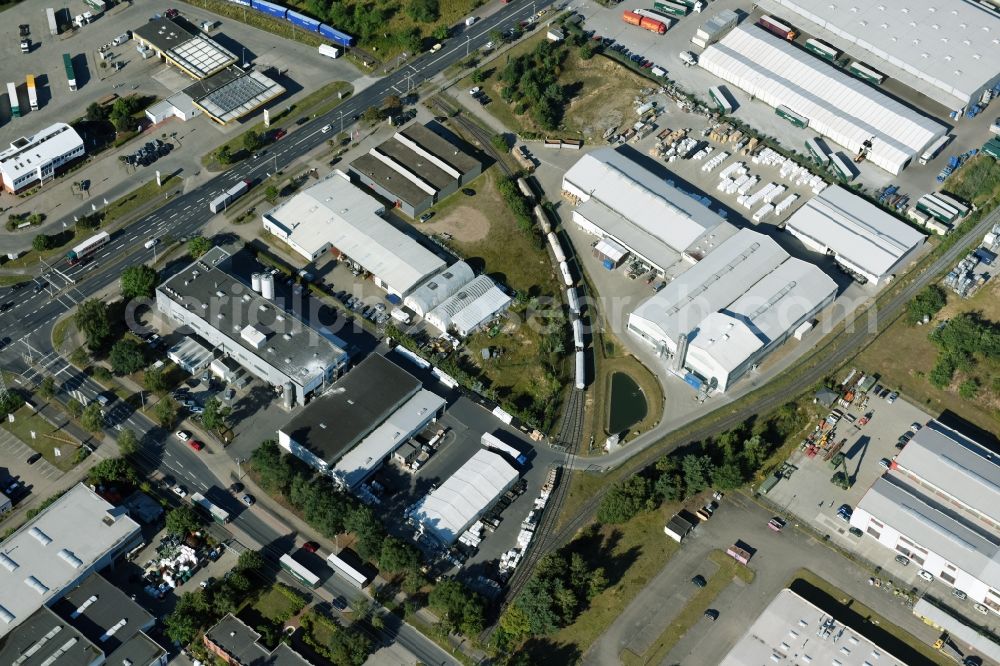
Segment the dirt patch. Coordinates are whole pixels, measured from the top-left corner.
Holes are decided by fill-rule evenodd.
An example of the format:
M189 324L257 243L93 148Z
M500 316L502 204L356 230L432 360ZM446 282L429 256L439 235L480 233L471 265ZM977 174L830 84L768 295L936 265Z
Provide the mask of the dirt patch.
M478 209L470 206L462 205L457 207L438 219L421 225L425 233L448 233L457 241L463 243L473 243L485 239L490 229L490 222L484 213Z

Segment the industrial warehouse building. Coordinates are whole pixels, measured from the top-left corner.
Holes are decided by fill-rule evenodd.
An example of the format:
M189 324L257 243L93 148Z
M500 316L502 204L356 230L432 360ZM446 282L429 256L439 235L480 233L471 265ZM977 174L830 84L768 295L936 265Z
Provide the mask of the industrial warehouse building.
M139 524L130 518L124 508L116 508L83 484L76 484L42 512L4 540L0 552L0 641L42 607L51 605L92 573L104 568L143 542Z
M846 666L906 666L906 662L901 661L851 627L844 624L790 589L782 589L764 610L721 662L720 666L760 666L768 663L815 664Z
M512 299L486 275L481 275L464 285L458 291L432 310L426 316L426 321L443 332L452 331L463 337L471 333L494 316L508 307Z
M844 2L814 2L802 0L764 0L763 7L774 8L797 25L862 59L871 58L867 63L953 110L979 101L981 93L1000 82L1000 70L995 66L1000 60L1000 17L973 2L953 2L942 0L880 0L871 4L850 0Z
M432 310L456 293L464 286L475 279L475 275L471 267L464 261L458 261L447 269L433 276L411 292L404 300L404 305L420 317L424 317Z
M835 282L815 265L793 258L769 237L748 229L743 229L638 307L629 317L628 330L653 348L662 359L670 358L670 369L695 386L724 391L781 343L801 324L808 321L835 298L837 288Z
M442 544L448 546L454 543L495 501L515 484L520 474L501 455L481 448L456 472L407 511L407 515L419 525L423 532L429 534Z
M448 139L425 126L413 123L398 132L392 137L351 162L349 169L352 177L391 202L408 216L415 217L478 177L482 170L482 164Z
M193 79L202 80L224 70L238 61L237 56L210 38L204 35L191 33L172 19L157 16L133 31L133 36L140 46L152 49L158 57Z
M261 296L229 274L231 256L221 248L216 247L159 286L156 291L157 310L178 324L188 326L223 357L229 357L252 374L276 389L283 391L286 408L305 403L312 394L328 385L346 369L349 359L340 341L318 333L274 302Z
M893 174L898 174L933 141L946 134L946 127L893 99L866 83L756 26L736 27L718 42L708 47L699 57L699 66L742 89L755 98L773 107L783 106L807 120L810 128L844 147L854 155L870 140L872 145L866 159Z
M380 466L400 446L443 413L446 400L422 387L418 379L380 354L372 354L336 382L331 389L284 425L278 432L279 445L323 474L327 474L348 488L355 488Z
M105 663L105 656L101 649L88 639L77 629L46 607L39 607L17 627L0 639L0 659L2 663L20 666L65 666L100 666Z
M1000 615L1000 465L995 454L984 446L938 422L932 421L919 430L892 462L889 470L872 485L853 512L850 523L891 551L891 555L902 554L946 584L965 592L971 600L982 604Z
M602 239L611 239L662 273L683 260L695 262L735 232L735 228L705 206L702 201L674 187L663 179L614 149L602 148L583 156L564 175L562 186L563 196L575 203L571 218L581 229Z
M10 148L0 151L0 175L4 189L12 193L17 193L37 184L42 184L55 178L59 171L85 154L84 142L76 130L66 123L56 123L30 136L18 138L10 144Z
M841 187L829 187L801 207L786 221L786 230L799 239L811 250L833 256L838 263L850 272L872 283L879 284L889 279L909 254L927 239L923 234L871 203Z
M348 260L372 275L375 283L388 292L404 297L429 278L445 268L445 261L379 216L386 212L381 203L348 181L342 173L335 171L315 185L303 191L261 216L264 229L284 241L307 260L314 261L328 251Z

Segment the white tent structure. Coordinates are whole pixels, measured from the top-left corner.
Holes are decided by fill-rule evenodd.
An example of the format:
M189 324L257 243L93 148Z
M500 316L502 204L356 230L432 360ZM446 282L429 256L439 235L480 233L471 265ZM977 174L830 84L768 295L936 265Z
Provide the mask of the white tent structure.
M422 317L453 295L464 285L474 280L475 275L470 266L464 261L459 261L428 279L404 299L404 305L418 315Z
M894 174L898 174L932 142L946 133L946 127L887 96L865 83L755 26L736 27L721 40L704 51L699 58L698 65L773 107L784 106L808 120L810 129L822 134L854 154L870 139L872 144L867 160Z
M473 523L505 492L512 487L518 478L518 472L499 455L481 448L460 468L439 487L427 495L410 510L410 516L442 544L450 545Z
M469 334L495 314L507 308L511 301L510 297L505 293L485 274L477 277L429 312L425 318L428 323L442 331L453 330L463 337Z

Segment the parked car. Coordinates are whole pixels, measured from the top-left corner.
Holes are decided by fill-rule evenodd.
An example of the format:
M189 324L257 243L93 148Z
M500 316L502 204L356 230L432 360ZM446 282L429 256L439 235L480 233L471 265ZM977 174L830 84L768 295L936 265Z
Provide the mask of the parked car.
M989 611L986 606L980 603L976 603L972 606L976 611L982 614L987 615Z
M186 489L182 486L178 485L174 485L171 489L173 493L182 498L186 497L187 493Z
M879 461L879 465L884 469L889 469L891 465L891 460L887 458L881 458Z
M932 582L934 579L934 575L926 570L921 569L917 575L922 579L928 582Z
M30 456L26 459L27 464L32 465L37 462L42 458L42 454L40 452L36 452Z
M919 431L922 427L921 423L915 422L911 424L910 429L915 433Z
M907 566L910 562L909 558L903 555L897 555L894 559L895 561L903 566Z
M204 447L203 443L199 441L194 439L190 439L187 444L195 451L201 451Z
M963 591L957 588L952 588L952 595L961 600L967 600L967 594Z
M245 494L241 497L241 501L247 506L252 506L255 502L255 498L249 494Z
M238 482L234 482L229 489L233 494L238 494L244 490L244 484Z
M696 575L691 579L691 583L697 587L702 588L706 587L707 583L706 579L701 575Z
M191 438L191 434L185 431L181 430L175 433L175 437L180 440L185 442Z
M710 621L714 621L718 619L719 615L719 611L715 609L707 609L704 613L704 617Z
M303 544L303 549L311 553L316 553L319 548L319 544L313 541L309 541Z
M862 537L864 533L862 531L860 528L854 527L853 526L849 528L849 533L857 537Z
M842 517L845 521L849 521L853 514L853 510L851 506L847 504L842 504L838 509L838 515Z
M785 520L781 518L776 516L771 518L768 522L768 527L775 532L779 532L783 529L786 524Z
M898 392L893 391L895 392L890 393L886 399L888 404L893 404L898 397Z

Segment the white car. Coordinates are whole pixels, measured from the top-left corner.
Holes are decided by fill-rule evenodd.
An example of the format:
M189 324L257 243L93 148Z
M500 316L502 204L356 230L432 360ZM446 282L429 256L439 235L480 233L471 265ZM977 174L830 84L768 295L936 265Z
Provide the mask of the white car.
M155 238L153 238L145 242L144 246L146 249L150 249L154 247L159 241L159 239Z
M917 575L922 579L928 582L934 581L934 575L929 572L925 570L921 569Z
M910 429L914 432L918 432L922 427L921 423L915 422L911 424Z
M177 485L170 489L173 493L182 498L186 497L187 493L186 489L179 485Z
M976 611L985 615L989 613L988 608L984 605L976 602L973 606Z
M181 441L185 442L189 440L192 436L187 432L182 430L175 433L175 437Z
M476 86L469 90L469 94L474 97L481 93L482 89L480 86Z

